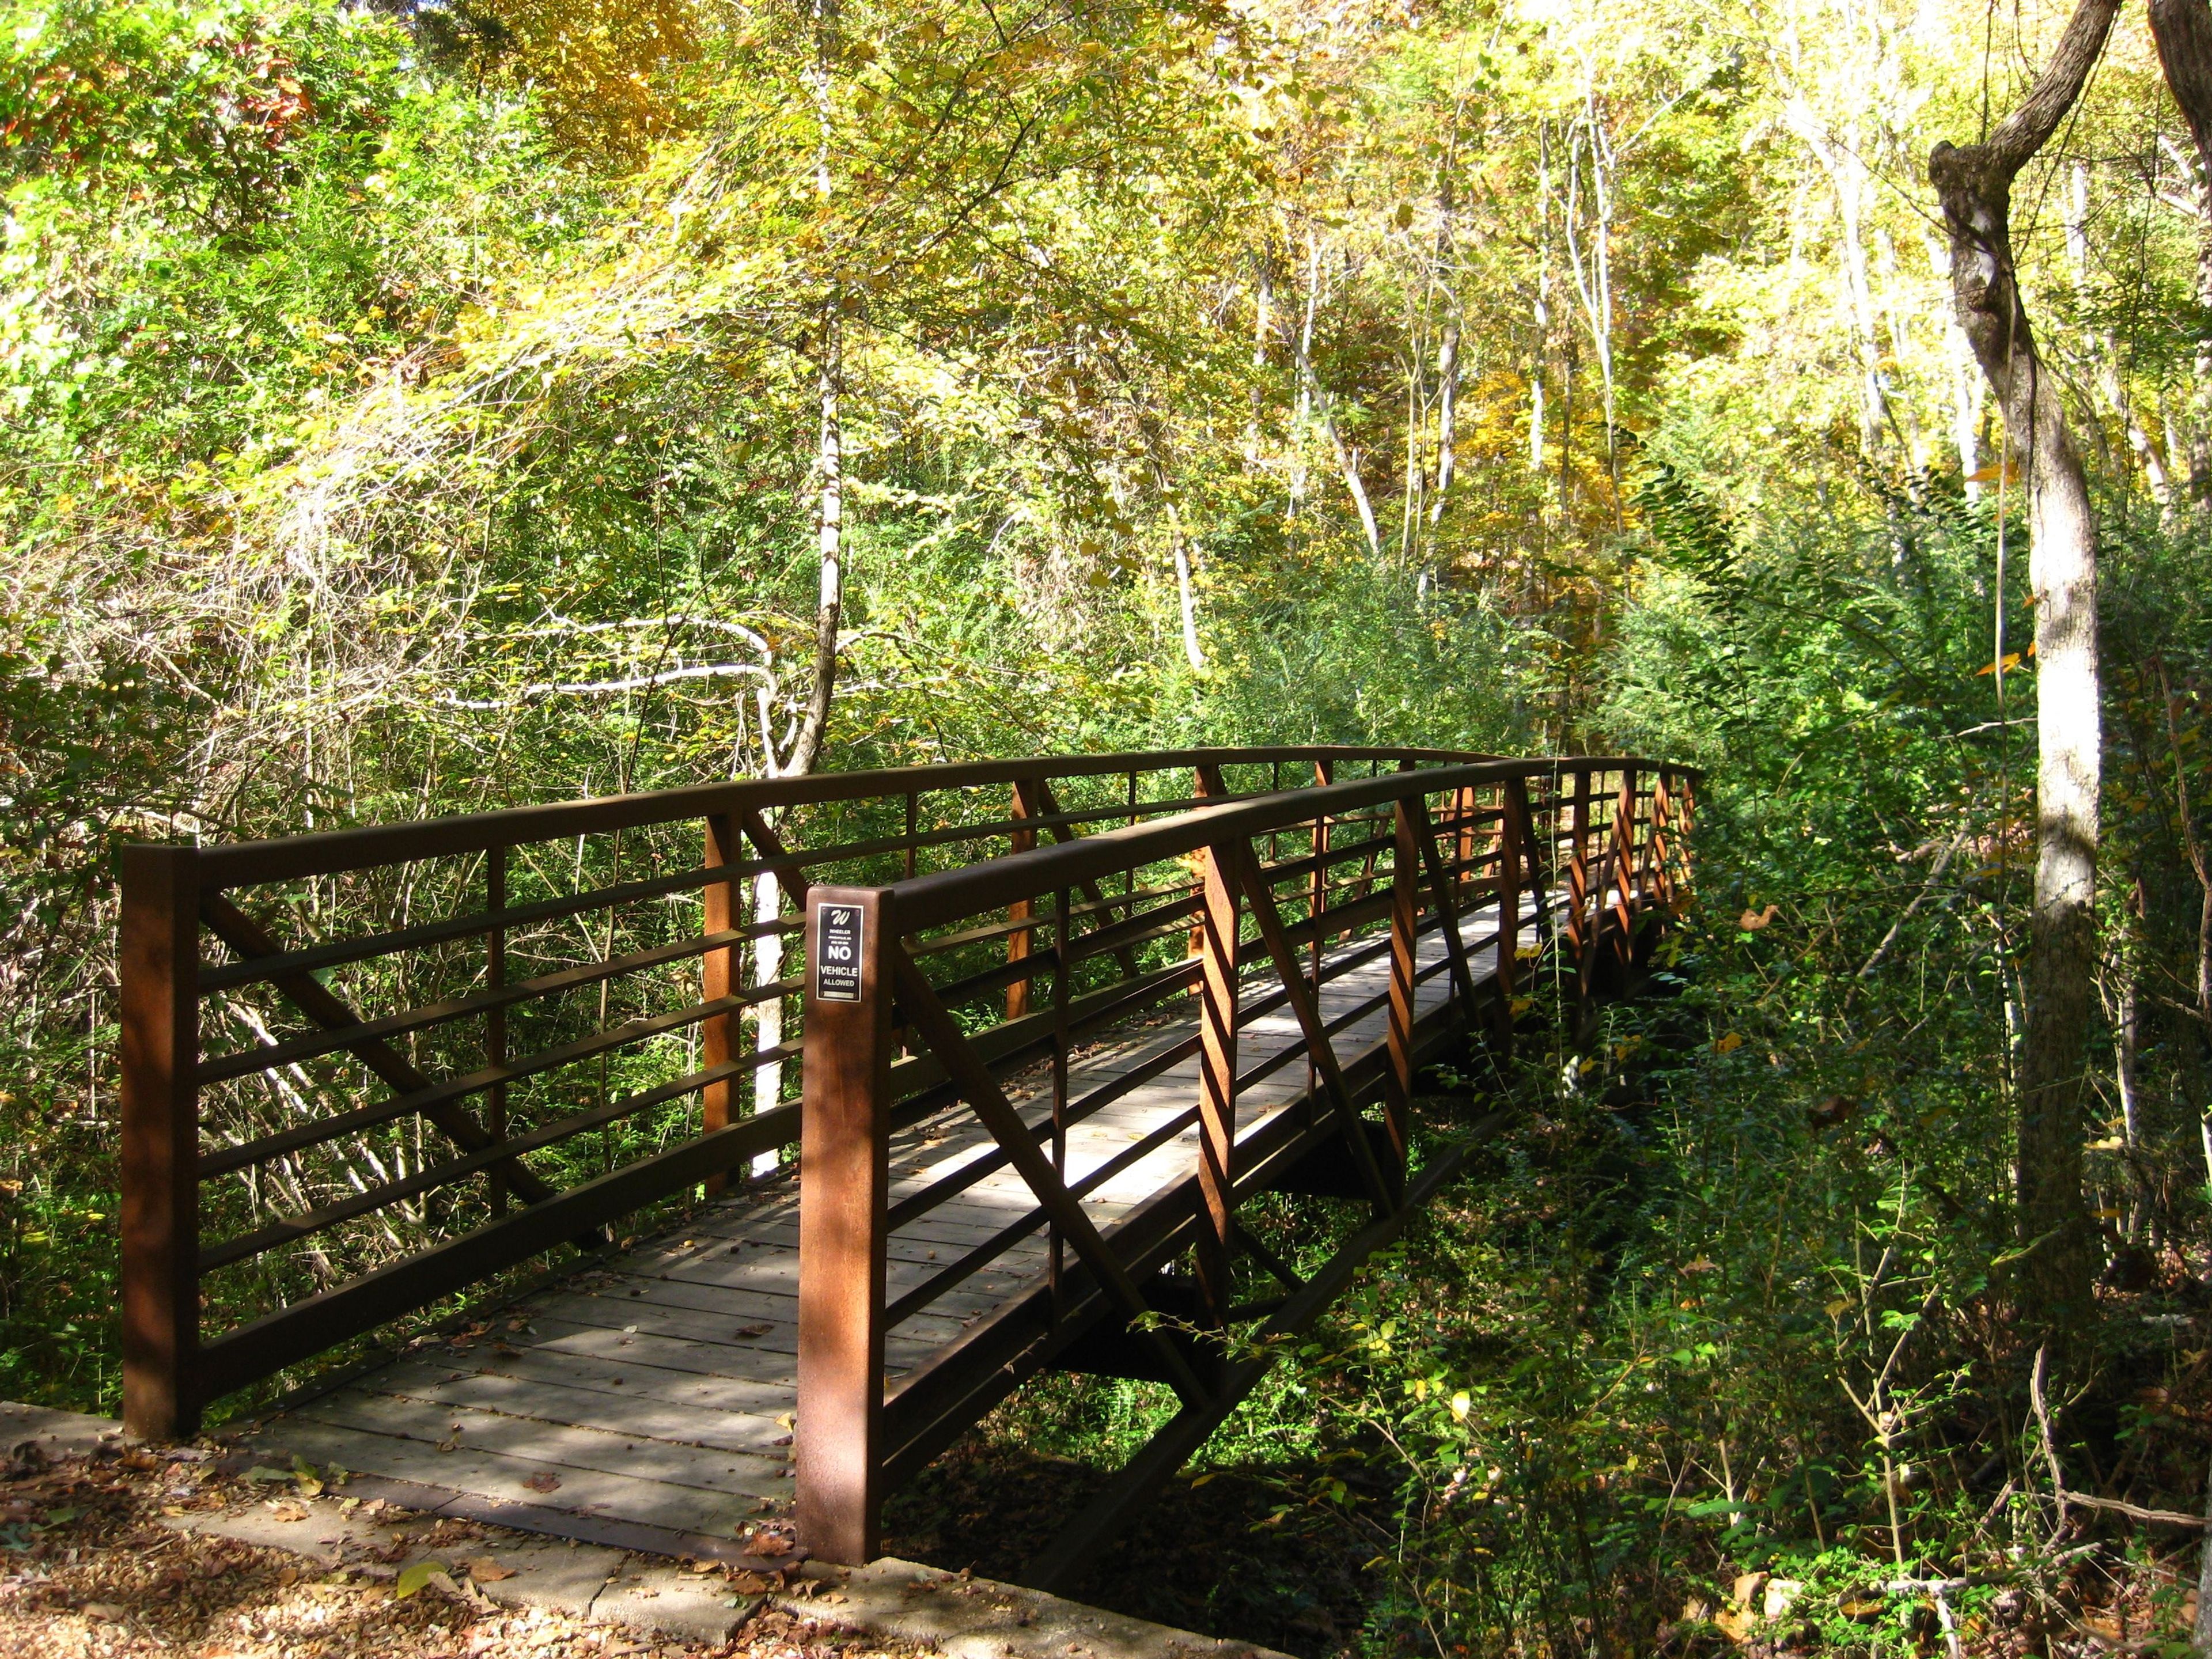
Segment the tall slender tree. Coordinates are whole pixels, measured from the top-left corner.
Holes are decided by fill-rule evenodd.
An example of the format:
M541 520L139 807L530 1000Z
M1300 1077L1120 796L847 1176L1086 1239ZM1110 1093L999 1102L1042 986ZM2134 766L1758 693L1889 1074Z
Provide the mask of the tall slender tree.
M2038 745L2036 859L2028 997L2016 1112L2018 1224L2029 1251L2024 1269L2025 1303L2058 1336L2087 1311L2093 1273L2092 1234L2082 1183L2086 1042L2096 999L2094 887L2100 817L2101 725L2098 629L2096 529L2081 456L2069 428L2058 382L2039 355L2021 290L2010 225L2012 185L2075 105L2108 39L2118 0L2080 0L2044 70L2019 106L1981 143L1935 145L1929 168L1948 226L1954 301L1960 323L2002 411L2009 450L2027 477L2035 627Z

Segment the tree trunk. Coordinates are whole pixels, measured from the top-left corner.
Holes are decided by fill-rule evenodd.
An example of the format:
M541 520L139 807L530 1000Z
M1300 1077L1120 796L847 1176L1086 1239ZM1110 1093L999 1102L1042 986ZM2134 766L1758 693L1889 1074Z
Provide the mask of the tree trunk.
M842 462L843 285L834 279L823 303L817 368L819 422L814 472L817 492L817 609L812 681L806 706L787 757L778 763L765 719L763 732L764 751L775 775L793 776L811 773L821 756L835 692L842 603L842 537L844 489ZM817 124L816 178L817 194L826 205L833 193L832 154L833 116L830 92L830 65L834 59L838 14L836 0L816 0L817 60L806 77ZM765 930L754 944L755 989L765 988L783 977L784 947L781 933ZM781 1046L784 1036L783 998L770 995L755 1007L755 1053L763 1054ZM785 1069L780 1060L761 1064L753 1073L756 1115L780 1105ZM764 926L779 921L783 902L781 883L770 871L755 877L755 921ZM766 1151L752 1160L756 1175L774 1171L778 1154Z
M1432 526L1440 520L1455 471L1455 406L1459 370L1460 320L1455 312L1445 324L1438 359L1439 398L1438 450L1433 500L1429 518Z
M1177 587L1181 634L1187 662L1193 673L1204 673L1207 665L1198 633L1196 605L1192 568L1187 541L1176 509L1171 504L1167 507Z
M2190 128L2199 159L2199 191L2203 199L2197 268L2197 295L2200 305L2212 305L2212 11L2204 0L2149 0L2149 20L2167 84ZM2204 453L2205 434L2212 429L2212 350L2200 345L2195 364L2194 424L2197 441L2191 459L2191 489L2201 505L2212 489L2212 458Z
M2021 1238L2033 1248L2023 1263L2022 1309L2057 1337L2080 1323L2090 1309L2094 1235L2081 1184L2087 1041L2096 1000L2094 892L2101 756L2094 528L2082 465L2068 425L2058 386L2039 359L2017 281L2008 222L2012 183L2074 105L2107 39L2118 0L2081 0L2050 62L2021 105L1980 145L1936 144L1929 167L1948 222L1958 319L2001 408L2011 450L2024 461L2029 498L2032 586L2035 596L2038 713L2037 860L2031 928L2030 984L2018 1096L2017 1188Z

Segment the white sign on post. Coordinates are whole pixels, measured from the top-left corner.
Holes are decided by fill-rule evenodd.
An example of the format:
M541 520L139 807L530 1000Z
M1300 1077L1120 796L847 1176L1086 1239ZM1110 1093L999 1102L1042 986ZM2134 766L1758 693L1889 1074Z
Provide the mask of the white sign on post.
M819 1001L853 1003L861 1000L861 962L864 927L863 911L859 905L823 902L819 908L816 934L816 957L813 966L813 996Z

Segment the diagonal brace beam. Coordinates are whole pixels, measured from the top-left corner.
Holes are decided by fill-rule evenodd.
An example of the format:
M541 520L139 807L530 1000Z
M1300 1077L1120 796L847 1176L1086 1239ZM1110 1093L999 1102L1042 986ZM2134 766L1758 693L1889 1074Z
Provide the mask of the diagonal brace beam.
M1341 1121L1363 1182L1379 1213L1389 1213L1397 1206L1374 1153L1316 1002L1274 899L1249 844L1240 841L1220 847L1217 855L1233 861L1249 906L1273 961L1310 1053L1334 1108Z
M240 957L252 960L282 954L282 947L259 924L221 892L206 892L202 898L202 915L210 930ZM304 969L276 974L270 982L289 1000L326 1030L337 1032L362 1023L355 1010ZM346 1043L345 1048L385 1083L403 1096L432 1088L432 1080L382 1039L366 1037ZM422 1114L467 1152L480 1152L496 1145L494 1137L469 1114L449 1101L425 1107ZM505 1173L513 1192L533 1203L551 1196L556 1191L517 1160L509 1159L495 1166Z
M913 1030L941 1063L1054 1223L1113 1298L1133 1321L1152 1312L1137 1285L1039 1149L1033 1136L901 943L886 939L884 948L893 969L897 1003ZM1146 1333L1160 1352L1178 1396L1189 1407L1201 1407L1209 1397L1183 1355L1162 1330Z
M1036 780L1036 811L1030 815L1058 817L1061 810L1048 778ZM1126 978L1135 978L1140 971L1133 948L1125 945L1114 948L1114 955ZM1100 883L1086 878L1077 884L1089 903L1103 908L1106 901ZM1048 829L1055 842L1064 843L1079 839L1079 832L1071 825L1055 823ZM1101 915L1100 927L1110 923L1110 915Z
M1231 1223L1233 1236L1242 1250L1257 1262L1289 1291L1297 1291L1304 1287L1304 1282L1297 1273L1240 1221Z
M1423 797L1414 797L1407 804L1434 902L1441 922L1451 975L1469 1023L1476 1018L1477 994L1459 925L1458 916L1435 844L1434 834ZM1506 926L1503 919L1505 905L1502 895L1500 900L1501 929ZM1517 892L1514 901L1517 912Z

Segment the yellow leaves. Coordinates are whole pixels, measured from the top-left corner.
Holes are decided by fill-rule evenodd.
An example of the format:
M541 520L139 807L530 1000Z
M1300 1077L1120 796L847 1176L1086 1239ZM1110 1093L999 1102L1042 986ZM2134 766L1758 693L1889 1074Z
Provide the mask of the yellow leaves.
M401 1571L393 1587L396 1599L404 1599L434 1585L449 1593L457 1593L446 1564L434 1559L425 1559L411 1564Z
M1450 1410L1455 1420L1464 1421L1471 1410L1472 1400L1470 1394L1464 1389L1455 1393L1449 1402Z
M1724 1055L1734 1052L1743 1046L1746 1039L1739 1033L1731 1031L1717 1039L1713 1045L1716 1053Z
M688 100L678 96L673 72L700 57L699 20L689 0L641 0L618 7L604 7L578 0L493 0L489 11L514 37L514 71L534 89L547 110L555 136L563 145L597 159L622 165L636 158L653 140L681 130Z

